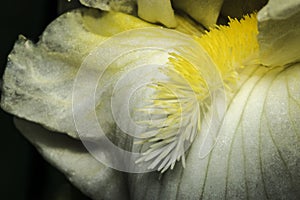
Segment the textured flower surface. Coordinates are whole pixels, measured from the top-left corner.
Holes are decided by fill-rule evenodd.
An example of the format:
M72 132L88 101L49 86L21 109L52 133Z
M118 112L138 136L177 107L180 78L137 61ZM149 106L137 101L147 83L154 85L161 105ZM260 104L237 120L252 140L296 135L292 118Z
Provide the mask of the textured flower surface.
M1 107L16 116L15 124L28 140L32 142L46 159L64 173L74 185L91 198L98 199L299 199L300 177L299 167L300 103L300 1L253 1L245 3L238 0L188 1L98 0L81 0L82 4L94 8L82 8L63 14L48 26L36 45L21 35L8 59L1 96Z

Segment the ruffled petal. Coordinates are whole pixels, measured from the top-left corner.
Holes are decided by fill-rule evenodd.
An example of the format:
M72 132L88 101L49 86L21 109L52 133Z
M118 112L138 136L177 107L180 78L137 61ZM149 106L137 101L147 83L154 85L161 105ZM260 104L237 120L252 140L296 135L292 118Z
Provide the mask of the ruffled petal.
M78 138L73 120L72 111L72 94L73 82L83 60L90 52L94 48L110 36L114 34L134 28L146 27L151 25L132 16L120 13L104 13L91 9L82 9L66 13L50 24L43 34L38 44L33 43L21 35L19 39L16 43L13 50L9 56L6 70L3 78L4 80L1 102L1 107L8 112L20 117L43 125L51 130L66 133L73 137Z

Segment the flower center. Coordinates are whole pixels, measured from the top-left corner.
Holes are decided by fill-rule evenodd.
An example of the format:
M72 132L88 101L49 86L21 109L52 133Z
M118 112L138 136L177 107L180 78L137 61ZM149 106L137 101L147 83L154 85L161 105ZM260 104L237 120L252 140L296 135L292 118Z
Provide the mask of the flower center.
M145 109L157 119L151 121L150 131L142 134L143 139L136 142L143 144L147 148L142 157L136 162L151 161L150 169L157 167L159 171L164 172L169 168L173 168L177 160L181 160L184 167L185 165L185 152L191 144L201 129L201 123L205 113L209 110L210 104L210 93L211 87L208 86L212 80L207 80L203 71L183 56L175 53L170 53L170 57L167 66L161 69L169 79L164 82L157 82L153 87L156 91L151 105ZM252 65L259 64L257 35L258 33L256 15L252 14L239 21L235 19L230 19L228 26L216 26L208 32L200 37L194 35L194 40L204 49L204 53L207 54L216 66L205 66L208 73L211 67L216 67L223 81L224 88L228 92L232 91L235 84L238 79L239 71L243 68ZM214 89L218 89L218 84ZM201 60L196 61L201 63Z

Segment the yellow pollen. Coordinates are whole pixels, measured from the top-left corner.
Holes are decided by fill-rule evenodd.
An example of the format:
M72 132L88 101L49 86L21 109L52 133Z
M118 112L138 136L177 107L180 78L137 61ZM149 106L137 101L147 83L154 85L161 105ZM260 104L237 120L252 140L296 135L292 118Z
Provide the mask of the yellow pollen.
M136 162L147 161L152 161L150 168L158 167L158 170L163 172L169 168L173 168L177 159L181 159L184 166L185 164L185 151L200 131L201 127L201 121L209 106L210 102L210 92L205 79L198 68L192 64L181 55L170 53L169 61L166 67L162 69L163 73L170 79L164 82L158 82L153 86L156 92L151 105L146 108L153 115L160 116L163 112L167 117L154 120L151 127L151 131L144 133L145 138L138 142L148 146L148 148L142 157ZM258 35L256 13L239 20L229 19L229 26L216 26L208 32L200 37L194 36L194 40L202 47L216 66L206 66L209 67L216 67L225 85L225 89L229 89L236 82L240 70L245 67L259 64L257 34ZM155 130L155 134L151 134Z
M239 20L229 18L229 22L228 26L217 26L213 28L208 32L200 37L195 37L195 39L207 52L218 68L222 76L224 81L234 81L237 77L239 69L243 68L246 66L259 63L258 56L258 47L259 49L257 38L258 33L257 24L256 14L251 14L250 16L246 15L243 19Z

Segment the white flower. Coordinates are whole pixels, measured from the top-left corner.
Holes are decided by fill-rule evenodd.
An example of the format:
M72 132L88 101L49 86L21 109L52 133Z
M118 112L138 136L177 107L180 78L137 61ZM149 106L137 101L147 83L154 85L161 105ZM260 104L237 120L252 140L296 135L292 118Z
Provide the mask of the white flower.
M298 199L300 183L299 164L300 103L300 66L299 62L300 28L300 1L288 1L283 4L275 0L271 1L256 14L249 15L239 21L231 19L228 26L215 26L203 35L204 29L216 23L219 13L235 16L243 13L238 7L240 1L223 1L214 1L206 4L202 1L173 1L154 1L151 5L146 1L109 1L108 5L100 1L81 1L86 5L107 10L117 10L138 15L148 21L161 23L168 27L173 27L176 31L145 22L136 17L116 12L102 12L92 9L80 9L64 14L47 27L38 44L33 44L21 35L10 55L5 73L1 105L3 109L17 116L16 125L21 131L40 151L43 156L62 171L83 192L94 199L261 199ZM141 152L140 157L128 157L126 153L122 157L103 143L108 137L116 146L132 152ZM136 173L123 173L115 170L124 167L130 172L155 169L163 172ZM173 7L184 11L204 26L198 25L187 16L174 14ZM263 5L262 1L248 4L250 11ZM93 132L95 124L99 124L104 134L97 135ZM103 163L97 161L90 153L98 154ZM103 146L88 146L99 141ZM136 120L141 126L134 125L131 120ZM134 139L123 132L139 137ZM232 4L236 4L235 9L230 8ZM86 150L83 145L93 148ZM181 159L183 165L176 162Z

